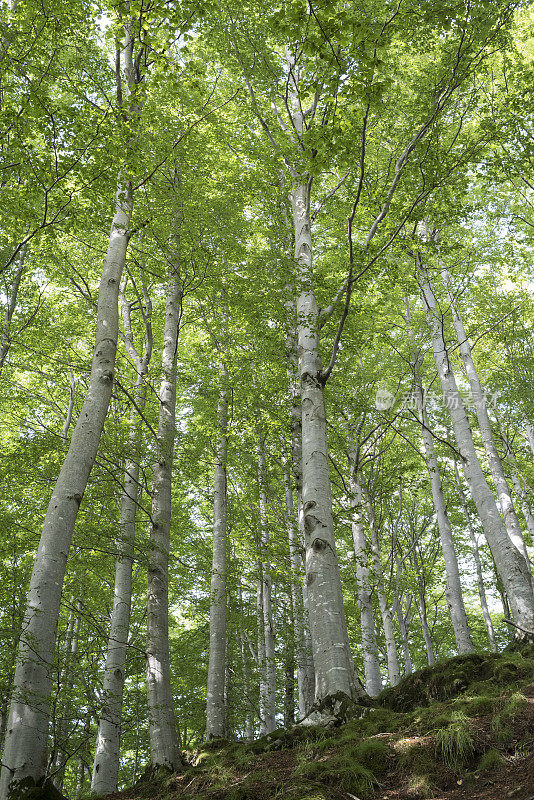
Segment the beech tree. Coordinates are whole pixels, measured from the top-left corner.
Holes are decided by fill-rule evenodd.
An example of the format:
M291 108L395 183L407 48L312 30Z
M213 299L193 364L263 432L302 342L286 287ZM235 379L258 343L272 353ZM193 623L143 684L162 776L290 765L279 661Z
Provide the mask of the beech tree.
M532 74L532 5L494 0L472 3L299 3L164 4L154 0L97 8L84 2L2 3L0 34L1 139L0 474L7 488L0 502L0 630L2 799L50 781L69 796L110 792L138 780L147 765L180 771L187 752L209 739L251 739L296 722L323 722L339 698L358 704L414 670L456 654L500 649L513 640L534 636L532 576L534 517L532 323L531 109L524 96Z

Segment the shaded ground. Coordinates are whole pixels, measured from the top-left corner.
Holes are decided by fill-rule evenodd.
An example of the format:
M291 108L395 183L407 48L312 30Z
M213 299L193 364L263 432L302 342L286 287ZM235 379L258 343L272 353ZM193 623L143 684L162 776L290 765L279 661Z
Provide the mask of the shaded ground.
M113 796L114 800L331 800L508 800L534 800L534 646L519 652L458 657L408 677L398 687L384 691L373 708L354 707L349 713L349 721L337 727L294 728L251 742L214 743L194 755L194 766L182 775L142 780L133 788Z

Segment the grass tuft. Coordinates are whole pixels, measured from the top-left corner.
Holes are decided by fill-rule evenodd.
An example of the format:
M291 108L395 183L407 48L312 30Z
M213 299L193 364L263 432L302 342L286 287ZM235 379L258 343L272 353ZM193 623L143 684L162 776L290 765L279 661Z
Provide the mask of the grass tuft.
M464 767L472 757L474 752L473 740L469 728L469 718L462 713L458 711L453 714L453 719L449 725L445 728L438 729L435 733L435 743L436 751L441 757L446 765L452 769L458 769Z

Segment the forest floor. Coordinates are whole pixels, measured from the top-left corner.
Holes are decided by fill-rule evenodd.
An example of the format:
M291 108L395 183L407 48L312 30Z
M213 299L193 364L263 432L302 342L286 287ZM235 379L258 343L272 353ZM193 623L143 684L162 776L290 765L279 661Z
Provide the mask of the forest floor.
M534 645L501 654L478 654L457 657L410 675L396 687L384 691L371 708L353 707L346 723L332 728L299 726L278 731L253 742L213 742L190 756L194 765L183 774L156 779L147 776L130 789L112 796L113 800L319 800L508 800L534 800Z

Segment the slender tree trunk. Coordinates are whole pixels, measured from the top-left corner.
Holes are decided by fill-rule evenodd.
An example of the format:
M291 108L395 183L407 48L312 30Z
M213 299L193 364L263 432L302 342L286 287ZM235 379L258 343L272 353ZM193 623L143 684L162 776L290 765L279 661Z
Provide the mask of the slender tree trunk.
M451 289L449 276L446 269L441 269L448 290L447 294L452 312L454 328L459 342L461 356L470 386L483 443L506 529L511 540L527 563L530 578L530 566L527 551L517 515L514 507L510 489L504 471L502 461L495 444L488 412L485 393L480 381L472 356L471 346L466 333L465 328Z
M122 490L117 561L115 570L114 597L103 682L103 699L95 749L91 786L91 793L98 795L105 795L116 791L118 779L122 708L125 676L124 672L127 652L130 621L132 586L132 571L134 552L136 510L141 495L139 481L140 467L138 453L141 415L145 404L144 383L148 369L152 345L150 328L143 359L136 358L137 378L134 394L136 407L131 410L129 441L129 459L126 464Z
M457 445L463 459L463 469L484 528L498 571L503 582L512 607L512 614L517 625L526 632L534 632L534 598L530 576L526 561L513 544L510 539L498 511L494 497L486 481L478 460L464 406L449 359L443 333L441 316L429 281L428 270L419 262L419 274L423 298L427 311L427 316L435 360L444 396L447 402Z
M168 571L170 540L172 476L175 432L176 398L176 357L181 314L182 286L177 252L170 267L164 322L162 365L157 442L157 455L153 474L152 517L148 563L147 602L147 688L151 765L177 769L183 765L176 730L170 672Z
M520 501L527 528L534 543L534 518L531 511L521 477L518 472L516 459L512 444L501 424L501 429L504 443L506 448L506 456L510 464L511 470L511 479L516 495Z
M0 785L0 800L5 800L17 782L26 778L38 780L45 776L53 659L62 588L75 522L95 457L111 398L118 336L118 292L126 255L132 211L132 195L130 182L122 174L118 181L115 212L98 292L95 344L87 394L74 429L66 456L55 486L46 515L27 596L27 604L18 651L13 694L6 736ZM135 86L136 74L133 63L133 40L126 25L125 64L129 86ZM135 121L141 111L135 99L130 108L130 118Z
M529 422L525 422L525 429L526 437L530 447L533 456L534 458L534 427Z
M407 599L407 609L405 614L403 608L402 598L395 598L394 606L399 628L401 643L401 647L405 669L405 674L411 674L413 669L409 646L408 634L410 625L410 612L412 600L410 595Z
M60 791L63 785L65 769L65 756L68 733L69 714L72 706L72 695L75 673L75 663L78 646L80 623L81 602L77 601L70 614L65 643L65 657L60 679L60 696L58 704L57 722L54 740L55 757L54 764L54 784Z
M425 459L430 481L433 503L436 513L442 551L444 559L446 578L446 597L458 652L459 654L474 652L475 648L472 641L464 605L460 574L451 527L445 503L438 463L434 446L434 442L428 417L423 389L418 356L414 353L412 360L415 394L425 453ZM413 348L414 338L411 323L409 301L405 299L409 335Z
M262 561L262 600L261 607L263 618L263 631L264 639L262 673L263 671L263 679L261 684L262 694L260 698L261 720L260 732L262 735L273 732L276 728L276 678L275 645L272 611L272 593L271 570L268 551L269 547L269 536L267 516L267 505L265 485L265 463L263 449L261 443L258 447L258 475L261 539Z
M297 524L291 488L288 463L285 461L283 470L286 506L286 516L289 545L291 573L291 602L293 614L294 640L295 645L299 710L300 717L304 717L310 709L314 698L313 663L309 644L306 640L305 633L306 624L302 581L303 563L300 551L301 547L298 540Z
M435 663L435 658L430 630L429 628L425 594L423 589L419 586L417 608L421 625L427 658L428 665L431 666Z
M217 447L214 480L214 506L213 551L210 606L210 639L207 696L207 708L206 739L221 738L225 735L225 698L224 693L226 658L226 583L227 513L227 481L228 407L227 390L224 384L225 375L223 370L223 385L220 392L217 413Z
M389 680L391 686L397 685L401 679L392 613L385 591L385 583L380 554L380 548L378 534L378 528L374 511L370 498L362 487L363 495L367 509L371 536L371 551L373 567L377 585L377 594L385 638Z
M382 683L376 638L372 603L371 598L367 549L362 517L362 491L356 470L356 454L351 453L349 457L352 522L352 534L357 585L358 602L360 613L362 640L362 651L366 692L373 697L378 695L382 688Z
M310 179L295 180L290 195L295 234L295 258L297 266L297 317L299 372L301 384L302 430L302 495L306 549L306 574L317 700L340 691L356 699L364 694L356 678L348 637L334 534L326 427L326 418L319 346L318 308L312 287L312 251L310 205Z
M11 343L10 335L12 318L16 307L18 293L24 269L26 254L26 246L20 251L9 295L7 299L7 305L0 340L0 374L1 374Z
M496 652L496 647L494 631L485 590L484 579L477 538L470 519L468 511L467 504L460 477L456 460L454 462L455 474L459 492L463 513L466 523L471 543L471 547L475 564L477 576L477 584L481 608L492 652Z

